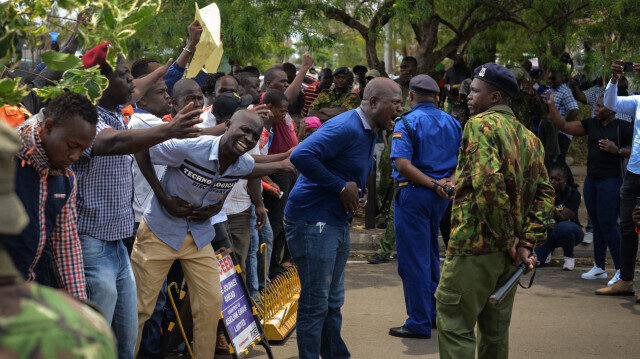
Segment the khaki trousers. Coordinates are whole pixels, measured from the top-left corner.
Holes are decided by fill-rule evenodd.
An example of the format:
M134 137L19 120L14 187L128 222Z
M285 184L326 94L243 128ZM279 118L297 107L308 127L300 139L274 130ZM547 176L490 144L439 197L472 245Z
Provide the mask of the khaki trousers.
M161 287L172 264L176 260L180 260L188 287L193 320L193 348L195 358L212 359L215 353L216 336L222 301L218 264L212 246L208 245L198 250L190 231L187 235L179 251L174 250L157 237L150 229L143 220L140 225L131 256L131 263L137 286L138 334L134 356L138 355L143 328L146 321L152 314Z
M511 290L500 304L494 306L488 302L489 296L498 288L503 285L516 270L506 251L475 256L459 256L447 257L442 270L439 285L435 294L437 315L436 319L438 336L440 359L473 359L477 348L477 358L482 359L508 359L508 334L516 287ZM478 343L474 332L477 323Z

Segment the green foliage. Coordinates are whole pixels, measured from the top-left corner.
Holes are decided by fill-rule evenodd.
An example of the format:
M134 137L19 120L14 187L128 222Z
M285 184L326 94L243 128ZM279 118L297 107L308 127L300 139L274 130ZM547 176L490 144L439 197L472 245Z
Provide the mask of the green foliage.
M107 78L101 75L97 65L88 69L78 69L76 68L65 71L61 80L54 86L49 86L36 90L37 95L47 99L52 98L66 91L76 92L85 96L95 104L108 84Z
M117 53L127 54L127 40L152 20L160 10L161 0L59 0L55 3L50 0L13 0L0 4L0 25L2 29L0 37L0 66L15 68L22 58L21 46L24 41L32 47L39 45L42 40L38 37L47 31L44 26L38 26L37 22L44 19L58 8L73 12L83 9L91 15L91 21L85 26L77 27L79 37L86 50L106 40L112 44L107 59L114 67ZM109 83L96 67L89 69L82 69L82 62L72 54L66 54L52 51L42 54L43 61L51 69L57 71L65 71L61 80L53 86L48 86L37 90L37 94L46 100L65 91L82 93L95 103ZM26 93L25 88L17 86L19 79L13 80L3 79L0 91L0 104L17 104Z
M60 52L50 51L42 54L42 59L46 66L55 71L64 71L80 67L82 66L82 61L77 57L73 54L62 53Z
M24 96L28 93L26 86L20 86L19 79L4 78L0 80L0 99L5 103L16 104L20 102L23 96Z

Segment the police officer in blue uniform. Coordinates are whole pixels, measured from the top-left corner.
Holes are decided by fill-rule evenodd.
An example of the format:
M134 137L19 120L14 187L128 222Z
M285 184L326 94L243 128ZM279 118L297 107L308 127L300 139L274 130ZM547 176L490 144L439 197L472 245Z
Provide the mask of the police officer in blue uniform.
M409 85L412 110L396 121L392 140L391 157L394 162L393 175L398 189L395 201L394 221L398 262L398 273L402 279L408 318L403 326L391 328L389 334L393 336L428 339L431 335L431 329L435 327L436 309L434 294L438 285L440 275L439 262L438 228L451 197L443 189L444 185L454 186L458 150L461 144L462 129L459 123L451 116L435 107L439 90L437 83L428 75L419 75L412 78Z

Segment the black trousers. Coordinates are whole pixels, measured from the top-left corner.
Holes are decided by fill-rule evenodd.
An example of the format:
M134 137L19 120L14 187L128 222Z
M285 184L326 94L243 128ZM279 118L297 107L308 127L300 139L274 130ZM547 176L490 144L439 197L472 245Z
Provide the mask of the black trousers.
M296 178L296 174L280 173L276 173L269 176L279 187L284 196L279 198L265 194L264 201L265 207L269 210L268 215L273 233L273 247L269 271L272 272L280 265L280 262L291 257L286 246L286 238L284 228L284 211L288 198L290 192L295 182Z
M620 225L621 233L620 260L620 278L624 281L631 281L634 277L635 264L638 250L638 236L635 230L635 224L632 218L632 212L636 204L636 198L640 196L640 175L631 172L627 172L620 191L620 217L621 221Z

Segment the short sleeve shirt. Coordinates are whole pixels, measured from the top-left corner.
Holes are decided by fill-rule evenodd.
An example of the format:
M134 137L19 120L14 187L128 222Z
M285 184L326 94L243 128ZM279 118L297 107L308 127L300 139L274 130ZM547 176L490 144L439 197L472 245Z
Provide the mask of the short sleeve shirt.
M451 116L435 107L433 103L420 103L413 108L411 112L404 115L411 129L409 131L405 126L405 122L401 120L397 121L393 132L390 158L402 158L409 159L413 165L429 176L438 179L450 176L457 164L457 155L461 144L462 132L460 124ZM392 176L398 181L407 180L395 169L395 159Z
M238 180L253 170L254 162L253 158L246 153L238 158L224 173L220 173L218 156L221 137L209 136L201 136L197 138L180 140L176 139L168 140L149 149L152 163L159 165L166 165L167 169L161 183L167 195L176 196L190 203L194 209L219 203L220 199L231 190ZM173 217L161 205L154 194L150 205L144 213L144 218L154 234L172 248L179 250L188 232L192 234L199 250L210 243L216 234L212 227L214 218L200 222L189 222L184 218Z

